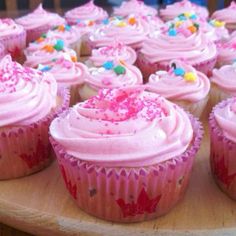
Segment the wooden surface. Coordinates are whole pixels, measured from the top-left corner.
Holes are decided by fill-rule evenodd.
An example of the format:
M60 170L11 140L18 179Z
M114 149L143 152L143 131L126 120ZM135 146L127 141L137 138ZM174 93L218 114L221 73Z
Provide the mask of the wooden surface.
M85 235L112 235L116 236L133 235L137 236L142 235L173 235L177 236L194 235L236 235L236 203L224 195L216 186L212 178L209 167L209 146L207 134L206 133L203 144L195 162L190 182L189 187L183 200L168 214L155 220L141 223L129 224L114 224L100 220L90 216L78 209L67 192L60 177L56 161L44 171L28 177L9 181L2 181L0 187L0 221L3 223L33 234L46 236L49 235Z

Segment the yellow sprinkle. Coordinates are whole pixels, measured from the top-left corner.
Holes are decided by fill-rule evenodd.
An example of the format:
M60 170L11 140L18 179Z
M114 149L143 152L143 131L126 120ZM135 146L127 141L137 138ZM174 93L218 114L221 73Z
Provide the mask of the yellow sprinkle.
M176 27L178 27L184 22L182 21L177 21L175 24Z
M184 75L184 79L189 82L193 82L196 81L197 77L196 76L193 72L186 72Z
M128 24L125 23L127 22L121 21L117 23L117 26L122 27L124 27Z
M184 16L188 18L191 16L191 13L187 12L183 14L185 15Z
M216 27L221 27L225 25L225 23L221 21L217 21L217 19L214 24Z

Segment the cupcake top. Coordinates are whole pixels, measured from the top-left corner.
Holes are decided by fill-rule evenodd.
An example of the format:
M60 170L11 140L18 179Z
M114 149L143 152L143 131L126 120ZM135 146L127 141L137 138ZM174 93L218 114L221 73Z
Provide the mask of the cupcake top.
M142 84L142 75L139 69L136 67L132 65L128 65L121 62L118 63L113 61L108 61L104 63L102 67L93 67L89 69L89 76L85 79L85 83L89 84L89 85L97 90L101 88L115 88L132 86L140 84Z
M89 20L77 20L75 24L74 23L74 27L75 27L78 34L78 35L82 36L90 33L94 31L96 28L98 24L97 25L96 21L88 19Z
M56 107L57 85L55 80L52 75L48 74L43 74L42 72L29 68L25 68L16 62L13 62L10 56L6 55L0 62L0 110L1 108L0 116L0 127L12 125L17 126L27 125L36 122L45 117L50 113L52 109Z
M126 18L121 17L117 16L113 16L105 21L104 20L102 25L97 27L97 29L92 33L91 33L89 38L91 43L94 47L100 47L109 45L113 42L116 41L121 42L134 48L139 48L146 37L150 30L150 27L147 21L141 20L141 18L138 18L134 16L130 16Z
M65 13L65 17L66 21L70 24L77 24L75 23L79 20L87 20L100 21L108 17L108 16L107 12L100 7L96 6L92 0L88 2L88 3L73 9L68 11Z
M20 34L25 31L23 27L22 26L15 23L15 21L9 18L3 18L1 19L0 20L0 41L3 40L7 40L8 38L9 37L14 36Z
M108 89L100 90L98 95L74 106L64 115L54 120L50 127L50 132L53 138L62 145L66 152L71 155L80 159L104 166L119 167L132 167L153 165L183 154L189 146L193 137L193 130L187 114L180 108L156 94L145 92L141 89L137 88L128 88L124 89Z
M129 14L134 14L139 16L142 15L147 16L145 15L150 15L154 16L157 15L157 10L152 7L145 5L143 1L135 0L129 0L127 1L123 1L119 7L114 8L114 15L120 16L124 16L125 17L131 15Z
M188 0L183 0L179 2L175 2L174 4L168 5L167 5L165 9L161 9L160 11L160 15L163 20L167 21L173 19L177 16L185 12L194 13L198 14L202 19L207 19L209 15L209 14L208 10L204 7L199 6L195 4Z
M84 82L84 78L86 77L88 73L88 69L84 64L77 62L73 62L68 54L65 54L51 61L46 64L40 64L38 65L38 69L43 72L50 72L54 77L58 83L58 84L62 85L66 85L81 84Z
M232 24L235 24L236 22L236 4L233 0L228 8L224 8L220 10L215 11L212 15L212 19L220 20L225 22L228 28L233 28L229 26Z
M16 20L17 23L23 26L26 30L30 30L38 28L43 26L47 26L51 27L56 25L60 25L65 23L65 20L61 17L58 14L49 12L43 9L42 4L39 4L39 5L33 12L26 15L17 19Z
M108 46L101 47L97 49L94 49L93 48L91 57L88 59L96 66L102 66L104 62L109 61L117 60L121 60L129 64L134 64L137 58L136 52L130 47L118 42L114 42L114 43Z
M211 82L215 84L228 93L235 96L236 94L236 63L232 64L234 65L225 65L223 66L219 69L215 69L213 70L213 74L211 78Z
M169 22L163 27L161 31L157 31L150 34L148 38L144 42L141 51L148 59L152 63L159 62L163 62L167 64L172 60L179 59L185 60L187 62L192 65L194 65L213 58L217 53L215 44L207 39L205 35L199 30L199 24L193 22L189 20L179 21L175 23Z
M65 46L64 41L60 39L51 38L47 38L46 40L43 39L42 41L40 40L30 44L28 48L24 51L24 53L26 57L25 66L33 67L37 67L38 64L46 64L53 60L57 58L59 58L65 54L67 54L71 57L72 61L77 61L77 57L75 51L66 47Z
M223 104L222 102L222 105L218 106L213 110L215 119L222 131L224 136L230 140L235 143L236 141L236 102L235 98L234 98L229 101L231 102L226 102Z
M79 39L80 35L76 27L75 26L71 26L66 24L62 24L54 27L46 33L46 37L52 38L61 39L65 42L66 45L69 45L75 43Z
M179 61L172 61L169 71L158 71L154 74L150 75L149 81L146 85L147 90L153 92L157 93L164 97L168 99L175 100L182 100L186 101L197 102L203 99L208 95L210 88L210 83L208 78L204 74L200 72L195 70L192 66L186 64L186 63Z
M233 33L229 36L231 37L227 40L218 44L218 57L217 59L218 63L220 66L233 63L235 61L236 57L236 33Z

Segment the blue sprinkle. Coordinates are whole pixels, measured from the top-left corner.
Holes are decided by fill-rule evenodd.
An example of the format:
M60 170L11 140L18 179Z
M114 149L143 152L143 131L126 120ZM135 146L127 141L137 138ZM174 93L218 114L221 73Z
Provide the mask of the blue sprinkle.
M105 19L101 22L105 25L109 24L109 19Z
M184 21L187 19L184 15L180 15L178 16L179 20Z
M70 31L71 30L71 26L69 25L65 25L65 29L66 31Z
M194 19L193 20L197 19L197 16L194 14L193 13L190 17L190 19Z
M39 64L38 69L43 72L47 72L47 71L51 70L52 67L51 67L47 65L45 66L40 65Z
M172 28L170 28L168 32L168 35L171 36L176 36L177 34L177 33L176 29Z
M75 21L78 23L80 23L82 21L79 19Z
M112 61L108 61L104 63L103 66L106 70L110 70L114 67L114 63Z
M174 68L174 72L176 76L183 76L185 73L184 69L180 68L176 68L175 70Z

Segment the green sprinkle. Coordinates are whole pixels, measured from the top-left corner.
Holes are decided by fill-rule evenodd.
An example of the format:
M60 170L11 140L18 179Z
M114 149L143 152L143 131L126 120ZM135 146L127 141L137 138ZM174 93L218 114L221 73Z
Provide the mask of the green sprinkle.
M64 42L61 40L57 40L57 42L54 46L54 49L58 51L61 51L64 47Z
M119 65L117 66L113 69L114 71L117 75L123 74L127 71L126 70L123 66Z

